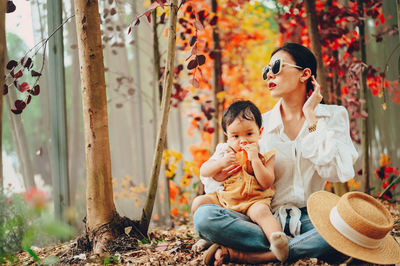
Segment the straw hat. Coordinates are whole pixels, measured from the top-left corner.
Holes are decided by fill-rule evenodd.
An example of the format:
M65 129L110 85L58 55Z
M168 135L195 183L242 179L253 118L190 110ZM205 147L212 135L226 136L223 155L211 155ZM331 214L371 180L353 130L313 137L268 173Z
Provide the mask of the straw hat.
M334 248L344 254L367 262L379 264L391 264L400 263L400 246L389 233L393 227L393 221L389 212L379 201L364 193L358 192L349 192L340 197L332 193L324 191L320 191L312 194L308 199L307 206L309 216L314 226L324 239Z

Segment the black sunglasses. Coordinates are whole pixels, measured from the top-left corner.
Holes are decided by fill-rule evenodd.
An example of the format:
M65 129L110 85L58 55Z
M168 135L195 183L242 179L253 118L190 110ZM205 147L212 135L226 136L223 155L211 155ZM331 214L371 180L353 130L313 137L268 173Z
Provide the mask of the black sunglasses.
M268 65L263 68L262 73L263 80L266 80L268 76L268 72L271 70L273 75L278 75L280 72L282 68L282 65L286 65L290 66L303 70L304 68L299 66L287 63L284 63L282 59L276 59L272 64Z

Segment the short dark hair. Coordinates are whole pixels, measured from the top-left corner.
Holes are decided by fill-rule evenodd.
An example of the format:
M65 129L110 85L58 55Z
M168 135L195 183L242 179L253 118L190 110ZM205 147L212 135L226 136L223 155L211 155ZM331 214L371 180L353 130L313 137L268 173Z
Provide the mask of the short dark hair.
M276 53L279 51L284 51L288 53L292 58L295 61L296 65L302 67L303 69L308 68L311 70L311 74L314 75L315 79L317 78L317 61L313 53L307 48L302 45L295 43L285 43L284 45L278 48L272 52L271 57ZM311 78L309 78L306 85L306 92L308 96L311 89L312 90L313 90L313 86L311 80Z
M262 118L261 113L257 106L250 101L244 101L240 100L242 101L237 101L231 104L225 111L223 115L221 124L224 132L226 133L227 127L234 122L235 119L239 117L247 120L254 121L255 121L259 129L262 125Z

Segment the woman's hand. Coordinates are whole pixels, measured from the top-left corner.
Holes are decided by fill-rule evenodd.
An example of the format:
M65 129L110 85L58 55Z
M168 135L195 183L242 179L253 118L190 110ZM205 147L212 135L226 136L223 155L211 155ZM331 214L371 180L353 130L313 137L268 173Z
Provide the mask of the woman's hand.
M320 86L313 76L311 77L313 81L311 81L314 86L314 90L310 97L307 100L303 106L302 110L305 117L309 124L314 124L316 120L314 111L317 105L322 101L323 97L321 93L321 90Z

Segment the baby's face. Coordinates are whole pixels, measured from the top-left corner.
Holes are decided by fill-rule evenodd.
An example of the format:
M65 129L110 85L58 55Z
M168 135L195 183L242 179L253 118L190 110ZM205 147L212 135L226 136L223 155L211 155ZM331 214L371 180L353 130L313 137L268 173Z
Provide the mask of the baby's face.
M263 128L258 128L258 127L255 121L248 120L240 118L236 118L227 128L227 144L231 147L237 152L242 149L244 145L252 143L257 143L260 139Z

